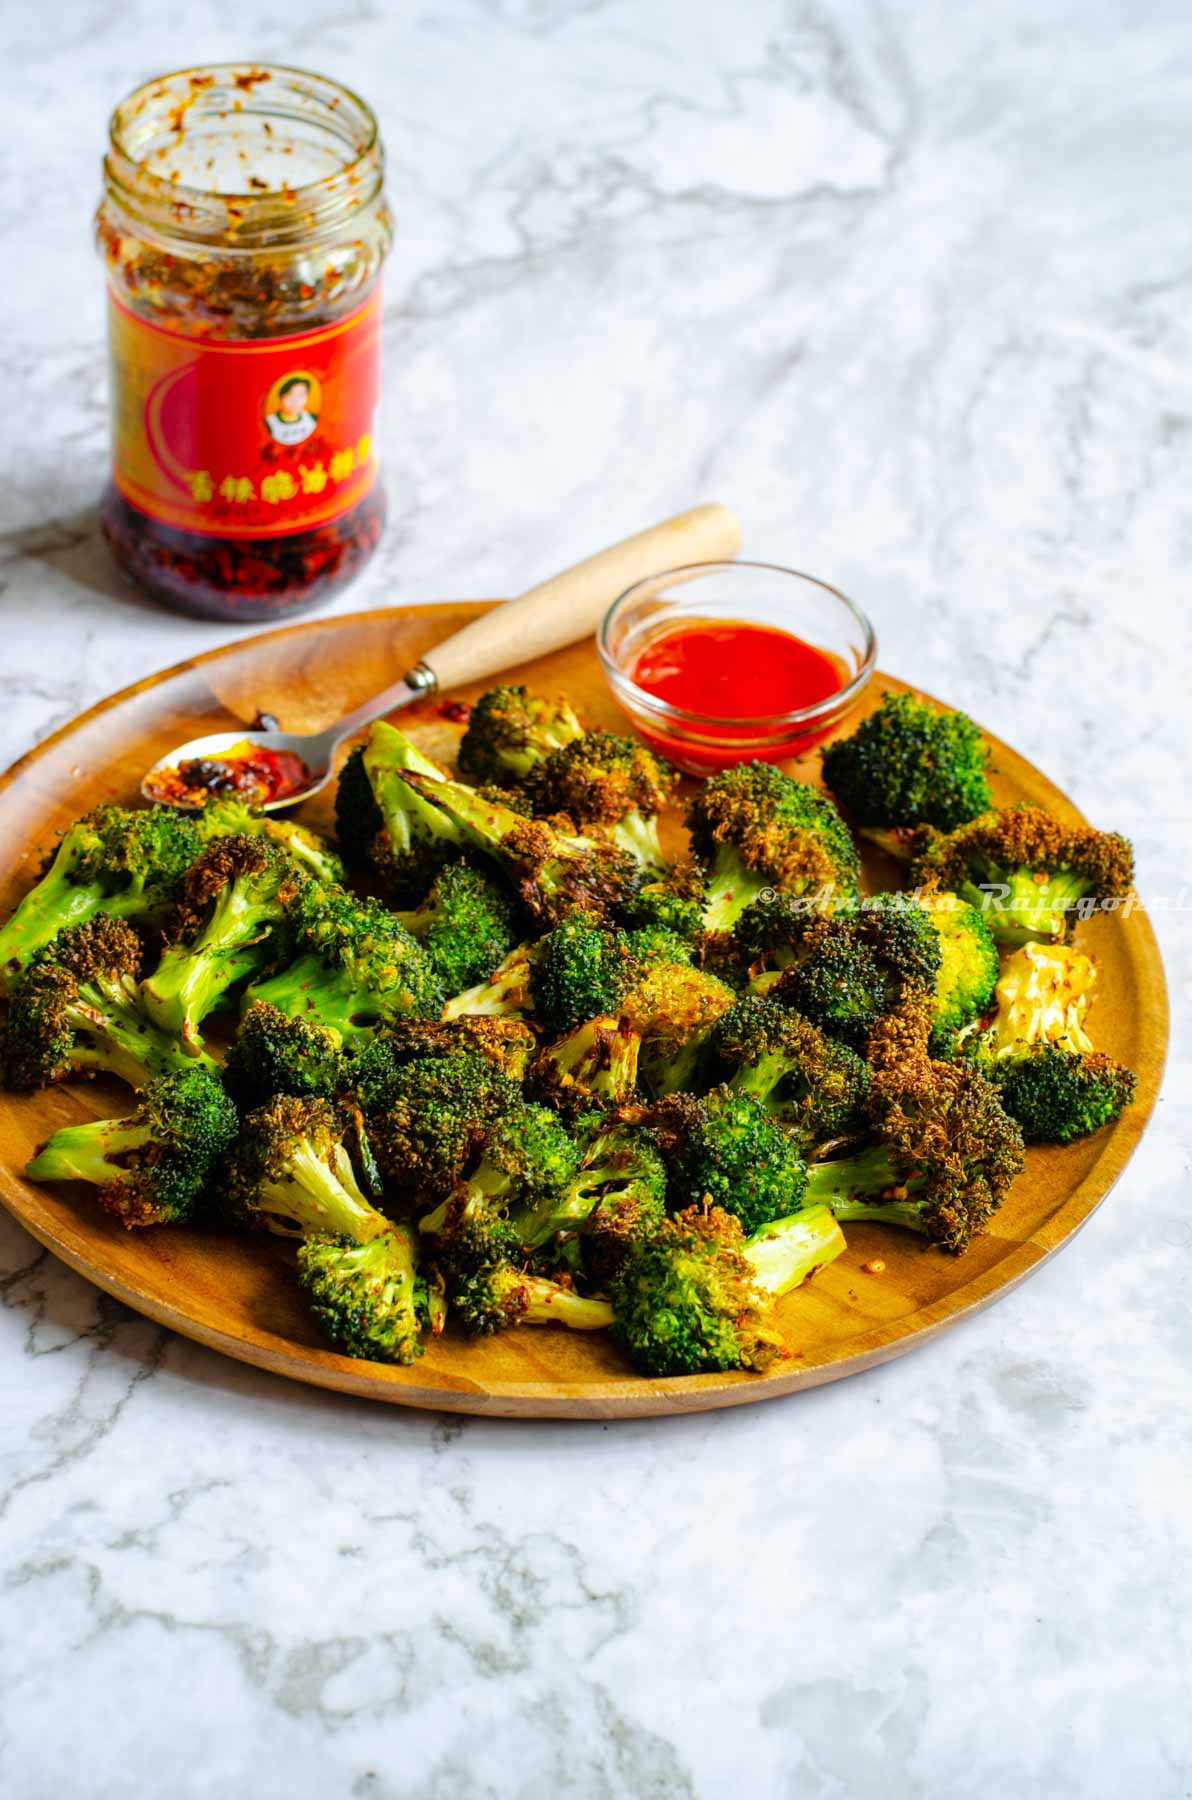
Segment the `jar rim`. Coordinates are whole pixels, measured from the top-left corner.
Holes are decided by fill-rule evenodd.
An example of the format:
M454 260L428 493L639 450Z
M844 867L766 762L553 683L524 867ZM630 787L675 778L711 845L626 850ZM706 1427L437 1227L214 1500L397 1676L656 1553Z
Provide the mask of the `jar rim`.
M334 226L378 197L383 186L383 155L377 118L365 100L348 86L306 69L278 63L220 63L169 71L135 88L118 103L110 116L104 170L108 194L122 209L171 236L224 242L232 250L308 237ZM338 139L344 150L343 162L327 174L293 184L222 189L170 178L145 167L145 149L155 133L165 127L181 144L188 116L204 102L228 93L227 117L243 120L301 116L250 102L264 83L275 83L295 106L303 102L329 139Z

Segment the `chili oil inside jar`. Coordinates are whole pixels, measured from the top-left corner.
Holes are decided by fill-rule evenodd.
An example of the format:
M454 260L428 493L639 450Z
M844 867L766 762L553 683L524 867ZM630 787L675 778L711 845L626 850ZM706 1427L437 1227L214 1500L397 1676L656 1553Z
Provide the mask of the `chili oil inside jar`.
M155 597L184 612L233 621L279 619L318 605L355 576L375 549L386 514L373 437L381 374L380 273L393 233L383 187L383 153L373 113L355 94L321 76L282 67L226 65L169 74L133 92L113 113L96 231L109 282L113 467L101 510L102 529L120 566Z

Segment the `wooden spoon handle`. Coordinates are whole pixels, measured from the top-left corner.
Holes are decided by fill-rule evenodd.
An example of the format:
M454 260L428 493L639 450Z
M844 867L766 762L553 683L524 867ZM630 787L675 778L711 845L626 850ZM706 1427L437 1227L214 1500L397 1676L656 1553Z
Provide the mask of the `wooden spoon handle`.
M479 680L551 652L593 633L611 602L638 580L687 563L732 559L743 541L741 523L730 509L717 504L705 504L637 534L577 564L475 620L429 652L423 662L441 689Z

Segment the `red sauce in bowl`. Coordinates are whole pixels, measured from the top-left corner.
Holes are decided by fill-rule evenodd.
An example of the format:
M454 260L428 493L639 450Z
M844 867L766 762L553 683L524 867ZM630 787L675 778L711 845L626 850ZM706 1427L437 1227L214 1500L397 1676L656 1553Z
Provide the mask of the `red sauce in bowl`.
M831 698L846 686L850 677L839 657L777 627L726 620L706 620L680 624L659 634L643 647L629 672L636 685L669 705L721 723L715 746L700 743L698 757L701 772L731 765L745 757L763 755L767 761L799 756L829 734L830 726L794 728L790 737L760 752L753 748L734 751L733 740L755 738L757 721L812 707ZM690 746L646 733L660 752L687 767L693 767Z
M839 661L827 652L779 628L731 621L710 621L675 627L650 641L635 662L631 676L639 686L676 707L724 720L751 720L802 709L830 697L846 684Z

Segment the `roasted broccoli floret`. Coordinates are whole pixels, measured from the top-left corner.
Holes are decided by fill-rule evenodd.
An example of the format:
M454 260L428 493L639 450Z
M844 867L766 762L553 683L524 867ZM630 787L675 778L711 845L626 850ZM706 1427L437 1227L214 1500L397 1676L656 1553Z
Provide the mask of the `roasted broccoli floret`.
M998 812L993 810L931 842L911 867L912 885L933 884L958 894L981 910L993 936L1001 943L1021 944L1030 940L1065 941L1080 910L1129 895L1134 876L1131 845L1119 834L1064 823L1042 808L1024 805Z
M1008 958L996 987L997 1009L992 1025L980 1034L963 1034L959 1052L996 1084L1006 1111L1019 1122L1027 1142L1069 1143L1113 1121L1133 1096L1137 1080L1132 1072L1095 1050L1084 1023L1097 973L1092 959L1068 946L1027 943Z
M491 877L462 860L445 864L417 909L395 915L412 935L421 942L447 993L454 994L488 978L518 941L513 922L513 908L508 892Z
M525 908L541 929L557 924L574 912L585 913L598 920L613 921L619 906L634 892L638 868L632 857L612 843L567 831L543 819L529 819L457 782L429 777L410 770L407 779L421 797L436 805L471 845L494 858L516 886Z
M331 1098L346 1083L345 1064L337 1033L320 1025L313 1017L292 1017L266 1002L252 1003L241 1021L236 1039L228 1050L224 1071L224 1086L241 1113L252 1111L276 1095Z
M85 923L99 913L140 923L161 924L174 903L184 875L203 847L194 820L161 805L137 810L103 804L66 830L48 867L0 929L0 996L4 995L21 969L63 929Z
M345 878L344 863L332 846L321 834L291 819L255 811L242 801L229 798L210 800L196 816L197 829L206 843L221 835L261 833L288 853L303 873L320 882L342 884Z
M641 1040L640 1073L647 1092L658 1098L696 1085L705 1058L709 1037L718 1019L732 1006L736 997L732 989L714 976L683 963L657 960L640 965L639 977L621 1003L620 1015Z
M646 880L622 902L621 914L626 924L635 928L659 927L675 934L694 948L701 944L704 928L703 921L706 893L703 870L690 858L671 865L664 873Z
M229 1216L241 1226L304 1239L299 1254L299 1276L316 1316L333 1342L347 1353L382 1363L411 1363L420 1352L419 1331L431 1322L427 1284L417 1271L412 1233L380 1214L360 1189L344 1137L344 1119L327 1100L300 1100L280 1094L248 1116L225 1170L223 1197Z
M687 816L694 851L709 870L704 922L709 932L731 931L748 905L770 888L789 894L828 892L851 894L855 890L860 866L854 844L831 799L814 788L785 775L770 763L754 762L738 765L710 778L693 801Z
M234 986L262 969L277 953L286 923L307 878L299 874L291 858L268 837L258 834L235 834L214 838L187 874L170 931L170 941L153 973L141 984L145 1009L162 1030L177 1034L188 1047L201 1044L200 1024Z
M934 992L942 961L939 935L925 909L904 895L878 895L861 906L820 920L801 960L789 966L770 991L770 998L804 1015L823 1031L862 1051L875 1021L898 1006L912 988Z
M223 1199L229 1218L244 1227L295 1237L329 1234L362 1243L391 1231L391 1222L378 1212L362 1191L345 1141L345 1118L333 1104L323 1099L279 1095L248 1115L224 1168Z
M644 1121L655 1131L668 1165L670 1191L674 1205L714 1205L736 1216L747 1234L798 1208L807 1182L807 1170L794 1141L769 1115L756 1098L721 1087L700 1098L686 1093L669 1096L647 1111Z
M351 758L341 777L342 804L337 808L341 841L352 860L359 854L356 847L375 815L363 802L359 774L365 776L381 822L368 847L368 863L380 877L392 899L402 904L417 904L444 863L458 857L465 844L464 834L443 811L426 802L405 777L412 774L441 779L445 772L393 726L381 720L371 726L359 770L348 774ZM358 828L347 823L350 807L364 814Z
M406 1016L434 1018L443 1010L443 987L426 953L395 916L373 898L362 899L342 889L312 887L306 890L292 920L297 954L291 965L250 985L245 997L246 1004L265 1001L290 1016L310 1016L338 1033L345 1046L360 1042L385 1023Z
M126 1117L65 1127L54 1133L25 1170L34 1181L80 1180L95 1184L102 1205L127 1227L184 1222L193 1216L208 1193L218 1162L234 1141L238 1130L237 1113L215 1074L194 1065L183 1072L153 1080L140 1092L135 1110Z
M361 1243L350 1236L323 1234L306 1237L298 1249L298 1274L314 1314L333 1343L348 1356L408 1366L424 1352L420 1334L431 1325L431 1307L426 1280L418 1270L414 1234L402 1225L392 1225L388 1230Z
M540 1052L530 1070L530 1087L540 1100L572 1118L594 1108L612 1108L630 1099L635 1092L641 1039L624 1018L604 1014L589 1020Z
M693 1207L670 1218L632 1254L611 1288L614 1339L636 1369L650 1376L675 1376L741 1369L762 1371L790 1351L775 1320L773 1302L837 1257L845 1246L839 1227L827 1207L812 1207L772 1223L752 1239L745 1239L738 1220L720 1210Z
M613 1311L605 1299L581 1296L568 1284L526 1270L513 1260L496 1258L487 1262L479 1260L448 1283L449 1308L470 1335L486 1335L518 1325L560 1325L572 1330L589 1331L605 1329L612 1324Z
M995 1065L994 1076L1004 1108L1019 1123L1025 1142L1067 1144L1096 1131L1115 1120L1132 1099L1137 1085L1134 1073L1100 1052L1076 1053L1043 1043L1008 1054Z
M957 1032L972 1024L987 1011L992 1002L999 972L998 950L982 914L975 907L951 894L932 895L929 912L940 941L941 961L935 984L934 1020L937 1033L946 1034Z
M391 1054L396 1062L473 1053L481 1055L518 1085L524 1080L538 1048L538 1041L533 1031L519 1019L478 1015L464 1015L452 1020L429 1021L410 1019L394 1021L386 1027L383 1037L385 1051Z
M879 708L861 723L852 736L829 745L822 754L824 782L857 826L882 828L928 825L946 832L973 819L992 805L986 771L990 753L978 728L963 713L940 710L913 695L886 693Z
M578 1151L553 1115L540 1106L518 1106L495 1124L483 1145L478 1164L438 1208L419 1222L444 1277L449 1308L471 1334L489 1333L520 1323L562 1323L578 1329L598 1329L611 1322L606 1304L582 1299L570 1287L528 1272L524 1266L533 1247L545 1243L565 1220L568 1184L575 1174Z
M525 781L536 816L566 815L582 828L604 826L614 842L634 857L643 870L656 874L666 866L658 835L657 815L676 798L679 774L643 744L600 729L588 733L552 753L532 768Z
M868 1070L860 1055L843 1043L827 1036L805 1018L756 995L745 995L718 1021L711 1043L717 1071L733 1093L751 1095L778 1121L790 1130L804 1153L857 1127L868 1088Z
M531 984L533 946L527 941L514 946L486 979L450 997L443 1010L444 1021L452 1021L468 1016L486 1016L496 1018L516 1018L533 1011L534 1003Z
M599 1014L614 1014L627 1005L636 1030L643 1034L653 1026L654 1015L664 1010L669 1018L676 1008L664 1003L672 989L705 991L707 981L691 969L692 949L686 941L662 927L647 927L615 934L581 917L567 920L537 942L531 950L531 988L535 1016L548 1031L563 1032Z
M875 1127L873 1141L855 1157L812 1164L806 1190L806 1202L826 1202L841 1220L879 1220L915 1230L958 1255L995 1212L1024 1164L1022 1133L1003 1107L996 1087L971 1065L936 1062L901 1045L893 1056L884 1056L879 1045L870 1048L875 1065L869 1104ZM887 1029L897 1044L902 1022L894 1018Z
M667 1177L666 1164L654 1136L644 1127L595 1114L577 1121L574 1128L582 1149L580 1168L567 1189L557 1229L577 1231L584 1270L597 1288L603 1288L622 1266L635 1247L656 1231L666 1213Z
M354 1090L366 1118L369 1138L383 1173L397 1187L436 1200L448 1195L465 1174L501 1116L515 1109L522 1099L516 1084L482 1053L459 1051L449 1055L404 1062L385 1039L378 1040L361 1052L355 1063Z
M627 940L580 916L561 923L534 944L530 957L530 986L536 1016L550 1033L562 1034L599 1014L615 1013L630 983L633 967Z
M1002 1105L1021 1125L1026 1143L1072 1143L1111 1123L1133 1099L1139 1076L1096 1049L1082 1053L1039 1043L1035 1048L1016 1051L999 1062L995 1073Z
M142 949L130 925L100 913L81 925L67 928L35 956L11 993L3 1046L6 1082L11 1088L34 1089L80 1074L109 1073L140 1089L154 1078L200 1065L213 1070L216 1064L204 1054L193 1057L170 1035L157 1028L142 1007L137 987Z
M532 803L524 789L504 786L494 783L483 783L476 787L476 791L484 801L504 807L527 818L534 817Z
M745 909L732 933L722 943L720 960L747 970L756 978L764 975L775 976L802 959L815 939L817 924L833 910L821 908L815 897L784 894L776 891L768 891Z
M561 1232L574 1228L577 1205L587 1209L587 1196L576 1190L576 1171L580 1165L580 1153L554 1114L543 1107L532 1107L563 1136L552 1144L550 1134L540 1127L528 1131L529 1138L546 1138L549 1157L539 1150L535 1160L538 1166L545 1165L550 1174L538 1175L526 1184L526 1196L513 1212L510 1219L526 1249L541 1249Z
M541 760L583 736L583 728L568 702L561 697L552 700L530 694L524 686L505 685L487 691L473 704L458 756L459 768L479 783L520 783Z
M651 965L660 964L674 968L693 965L696 950L686 937L670 928L655 924L633 928L625 936L624 942L636 974L639 978L643 977Z
M336 787L335 804L336 835L343 858L349 869L363 871L372 868L373 847L384 823L364 762L366 745L358 744L353 748L342 766Z
M483 1138L479 1158L469 1173L457 1183L450 1196L420 1222L420 1231L441 1241L449 1238L454 1224L491 1214L508 1224L520 1246L537 1247L553 1234L567 1188L579 1164L579 1151L555 1114L538 1104L518 1102L493 1123Z

